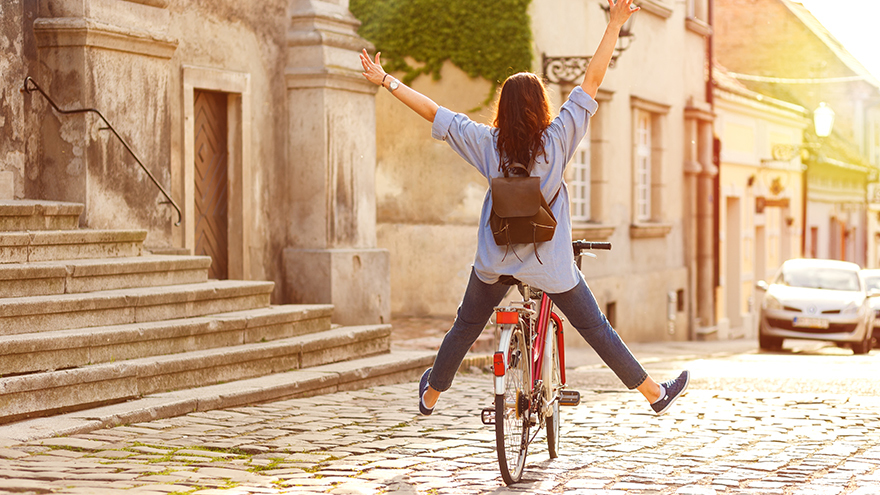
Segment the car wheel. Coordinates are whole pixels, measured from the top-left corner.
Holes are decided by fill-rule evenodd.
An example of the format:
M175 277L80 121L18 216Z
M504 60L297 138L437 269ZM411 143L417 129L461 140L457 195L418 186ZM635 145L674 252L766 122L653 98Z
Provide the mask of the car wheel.
M782 349L783 339L779 338L766 336L762 334L759 334L759 346L761 350L777 352Z
M873 339L871 332L866 332L865 338L860 342L852 344L852 350L855 355L863 355L869 353L872 348Z

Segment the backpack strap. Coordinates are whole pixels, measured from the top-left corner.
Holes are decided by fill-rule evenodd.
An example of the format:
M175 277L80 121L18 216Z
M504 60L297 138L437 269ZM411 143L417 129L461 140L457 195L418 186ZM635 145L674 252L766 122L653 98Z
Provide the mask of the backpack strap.
M530 176L530 173L527 167L519 163L513 163L504 168L504 177L509 177L512 172L517 172L516 175ZM553 198L548 204L552 207L559 195L561 191L561 184Z
M548 205L552 207L559 195L561 191L561 184L560 186L557 190L557 191L553 198L548 204Z
M533 243L535 251L535 255L539 263L539 264L543 265L543 262L542 262L538 253L538 246L537 241L533 241ZM561 191L561 184L560 186L553 198L548 204L548 206L552 208L553 202L554 204L559 195Z

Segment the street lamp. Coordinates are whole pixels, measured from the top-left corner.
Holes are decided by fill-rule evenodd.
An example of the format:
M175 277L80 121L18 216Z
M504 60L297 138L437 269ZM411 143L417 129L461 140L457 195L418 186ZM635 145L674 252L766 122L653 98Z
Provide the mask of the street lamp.
M552 57L542 54L542 71L546 79L552 83L577 83L583 76L592 56L572 56ZM629 48L634 38L633 26L636 15L631 15L625 24L620 28L618 40L608 66L613 68L620 55ZM606 22L610 21L610 8L605 1L598 4L605 14Z
M834 121L835 113L825 102L821 102L818 108L813 111L813 120L815 133L818 137L822 138L830 136ZM820 148L820 143L804 143L799 145L777 144L773 145L772 150L772 155L774 160L783 161L789 161L799 154Z
M835 114L831 108L827 106L825 102L821 102L818 108L814 112L814 124L816 135L820 137L826 137L830 135L833 126Z

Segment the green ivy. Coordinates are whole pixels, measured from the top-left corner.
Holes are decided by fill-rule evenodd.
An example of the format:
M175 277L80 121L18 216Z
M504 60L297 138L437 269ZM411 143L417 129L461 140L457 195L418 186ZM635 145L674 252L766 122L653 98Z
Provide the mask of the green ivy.
M443 63L448 60L472 77L481 77L492 83L492 90L487 101L491 100L498 85L510 75L517 72L531 70L532 62L530 19L527 10L531 0L350 0L350 10L363 23L358 33L382 51L384 68L388 71L404 72L403 82L409 84L420 75L429 75L439 81ZM419 67L408 65L406 56L419 63Z

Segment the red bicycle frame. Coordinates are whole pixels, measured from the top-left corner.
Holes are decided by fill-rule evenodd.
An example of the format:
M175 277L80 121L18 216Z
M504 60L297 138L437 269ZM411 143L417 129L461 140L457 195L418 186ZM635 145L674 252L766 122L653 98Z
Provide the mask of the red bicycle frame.
M532 371L533 379L540 375L543 363L544 353L546 342L546 333L549 327L549 323L551 319L556 323L556 336L560 362L560 377L562 385L566 383L565 372L564 347L564 340L562 322L560 317L551 311L553 304L549 297L546 293L542 293L542 297L539 308L538 320L535 330L537 332L536 339L536 344L533 348L534 355L531 360L533 366Z

